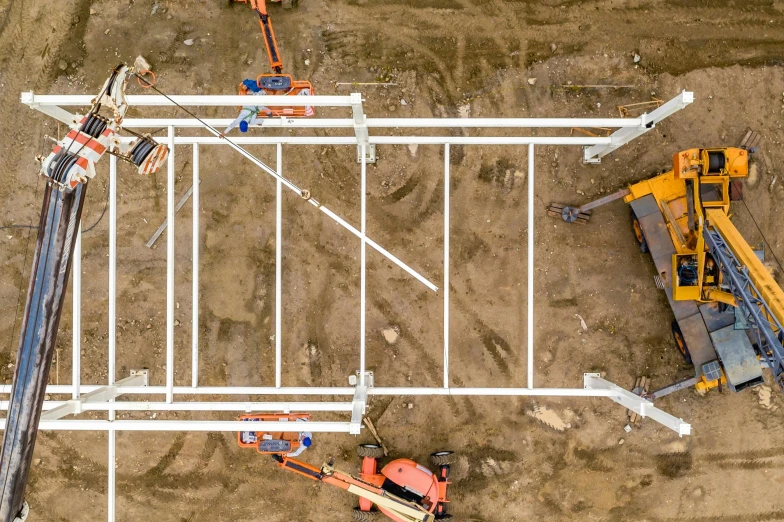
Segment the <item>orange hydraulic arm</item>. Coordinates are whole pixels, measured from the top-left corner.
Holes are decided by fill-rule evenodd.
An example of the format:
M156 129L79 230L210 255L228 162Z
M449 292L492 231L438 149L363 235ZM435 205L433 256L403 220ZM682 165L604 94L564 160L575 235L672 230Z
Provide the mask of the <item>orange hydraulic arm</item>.
M435 516L421 506L397 496L379 487L332 468L332 462L319 468L303 462L281 455L272 455L273 459L277 462L279 467L315 481L322 482L369 500L384 509L385 513L393 520L401 522L433 522Z
M271 20L266 8L266 0L250 0L252 9L257 13L261 30L263 35L270 64L273 71L278 74L282 73L283 67Z
M279 467L288 470L315 481L323 482L340 488L347 491L351 485L379 494L384 494L382 489L362 481L342 472L331 468L331 464L318 468L309 464L281 455L273 455L273 459L277 461Z

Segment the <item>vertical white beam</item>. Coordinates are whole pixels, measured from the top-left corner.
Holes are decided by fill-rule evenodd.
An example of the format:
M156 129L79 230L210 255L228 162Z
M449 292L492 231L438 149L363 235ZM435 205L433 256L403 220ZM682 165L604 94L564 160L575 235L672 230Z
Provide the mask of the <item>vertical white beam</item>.
M444 339L444 364L443 387L449 389L449 292L449 248L450 220L450 145L447 143L444 148L444 282L443 286L444 300L444 331L443 335Z
M528 260L527 265L527 388L532 389L534 385L533 381L534 365L533 360L534 338L534 188L535 184L534 175L534 145L529 143L528 150L528 201L527 238L528 242L527 257Z
M167 281L166 340L166 399L169 403L173 402L174 352L174 248L175 212L174 214L175 169L174 126L168 126L169 153L167 167Z
M116 377L116 271L117 249L117 192L116 188L117 180L117 156L110 156L109 173L109 300L108 365L108 385L113 385ZM110 429L107 434L108 442L108 457L107 468L108 474L107 497L107 516L108 522L115 522L116 476L115 465L116 445L115 429ZM115 421L115 409L109 409L107 418L111 421Z
M111 155L109 166L109 270L108 337L108 384L112 385L115 381L116 355L116 271L117 249L117 195L116 186L117 156Z
M275 288L275 387L281 388L282 358L282 265L282 184L279 178L276 181L276 228L275 275L276 279ZM278 175L283 176L282 153L282 144L278 143L276 149L276 167Z
M360 270L361 272L360 293L360 376L359 387L365 387L365 361L366 339L366 190L366 168L367 164L366 151L366 146L363 142L360 147L361 151L361 242Z
M199 363L199 266L200 244L200 228L199 221L200 207L199 196L200 198L199 148L199 144L193 144L193 184L192 203L193 207L192 222L193 229L192 234L192 387L198 387Z
M80 367L81 345L81 282L82 268L81 264L82 260L82 229L80 220L74 249L72 273L73 271L73 305L72 310L73 319L72 336L72 398L75 399L79 397L80 393Z
M108 437L108 485L107 489L108 503L107 509L108 513L108 522L114 522L116 509L115 505L116 493L116 434L115 430L110 428L107 435Z

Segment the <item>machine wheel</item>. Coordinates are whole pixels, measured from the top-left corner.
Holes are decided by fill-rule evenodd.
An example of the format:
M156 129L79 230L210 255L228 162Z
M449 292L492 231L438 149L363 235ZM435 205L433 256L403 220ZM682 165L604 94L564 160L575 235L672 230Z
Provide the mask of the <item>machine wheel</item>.
M644 236L638 219L633 210L631 214L632 220L632 226L635 237L640 247L641 253L648 253L649 251L647 243Z
M692 364L692 360L689 351L682 333L677 321L672 321L672 330L673 338L675 342L677 348L684 358L687 364Z
M352 520L359 522L370 522L374 521L379 520L379 516L380 512L376 511L361 511L358 507L354 509L352 515Z
M358 445L357 452L358 456L364 458L364 457L377 458L383 458L384 454L383 448L377 445L369 444Z
M452 459L454 452L450 451L441 451L430 454L432 464L437 467L449 465L452 463Z

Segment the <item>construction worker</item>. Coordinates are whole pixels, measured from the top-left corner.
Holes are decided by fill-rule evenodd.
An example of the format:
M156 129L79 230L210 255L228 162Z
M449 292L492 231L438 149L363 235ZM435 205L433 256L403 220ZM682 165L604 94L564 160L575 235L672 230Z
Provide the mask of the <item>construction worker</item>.
M299 432L299 438L300 446L293 452L286 454L287 457L292 458L299 456L303 452L312 445L312 432Z
M238 116L224 131L220 133L221 139L232 130L238 126L243 133L247 131L250 125L257 124L261 124L260 115L267 117L272 117L272 112L267 106L254 106L249 105L243 106ZM267 94L263 89L259 88L255 80L247 79L242 82L252 96L262 96Z

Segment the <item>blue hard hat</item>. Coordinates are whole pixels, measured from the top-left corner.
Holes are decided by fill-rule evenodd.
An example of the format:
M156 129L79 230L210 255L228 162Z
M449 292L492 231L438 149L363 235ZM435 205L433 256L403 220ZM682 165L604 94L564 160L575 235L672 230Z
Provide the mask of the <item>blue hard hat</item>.
M251 79L245 79L242 83L247 89L254 93L259 91L260 89L256 81Z
M302 445L306 447L306 448L311 446L312 445L312 441L310 437L304 437L302 440Z
M242 133L243 132L244 133L248 131L249 125L247 121L244 120L240 122L239 127Z

